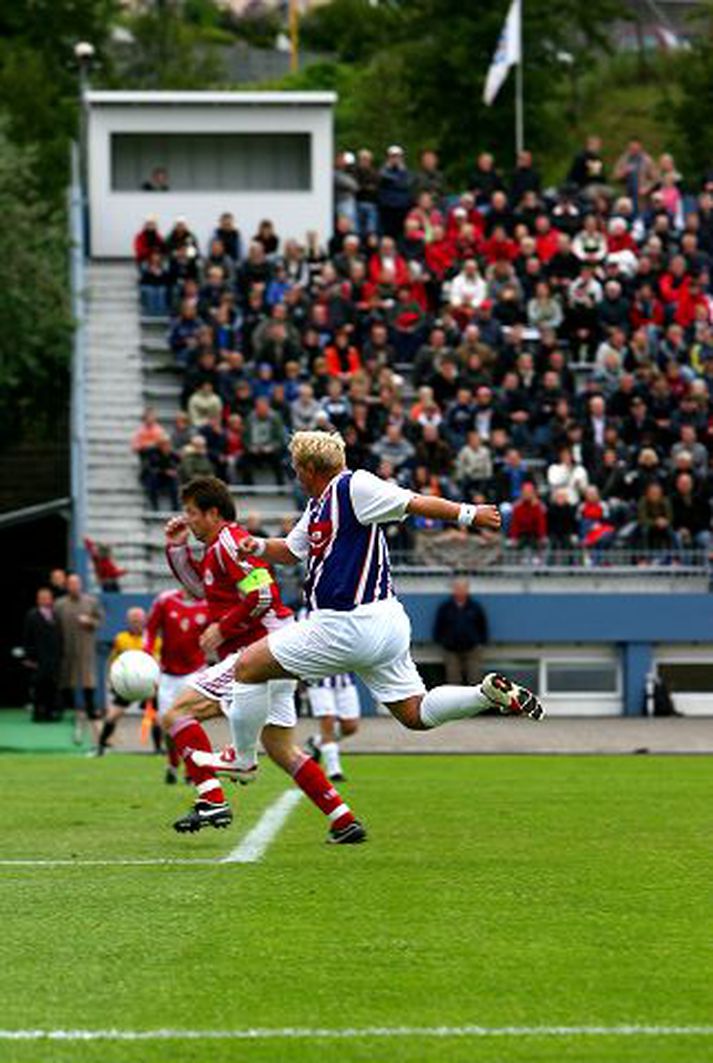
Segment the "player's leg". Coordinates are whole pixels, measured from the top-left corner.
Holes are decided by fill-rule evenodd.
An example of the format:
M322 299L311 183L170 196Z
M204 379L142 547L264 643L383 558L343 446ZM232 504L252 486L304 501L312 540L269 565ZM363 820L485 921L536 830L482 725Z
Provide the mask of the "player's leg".
M103 712L96 702L96 691L94 687L83 687L82 690L84 714L84 720L88 721L90 732L94 742L98 745L99 739L99 722Z
M404 609L395 602L378 624L372 622L367 637L372 637L379 650L374 652L371 665L357 670L377 700L381 701L405 727L415 730L428 730L453 720L473 717L494 708L505 714L524 716L540 719L544 714L543 707L531 691L495 673L487 674L481 683L473 686L443 685L427 692L410 653L410 623Z
M104 756L118 722L124 714L125 710L130 704L114 693L114 703L109 706L100 731L98 743L96 749L96 756Z
M158 725L161 730L166 753L166 760L165 783L174 785L178 779L178 771L181 760L169 732L164 726L164 718L192 676L177 676L162 672L159 679L156 701L158 716Z
M226 827L232 820L232 812L226 801L222 787L213 768L197 764L192 757L194 751L212 752L211 742L200 722L219 716L221 712L220 701L209 696L204 692L188 687L179 695L174 704L165 714L162 721L165 733L169 734L177 754L185 763L186 775L197 791L197 800L189 813L174 823L174 829L181 833L192 833L207 826Z
M268 721L262 732L263 745L269 757L285 771L312 802L330 821L328 841L340 844L353 844L366 840L366 832L342 797L325 776L320 766L295 744L295 733L294 682L282 680L270 683Z
M316 684L308 687L308 698L313 717L318 721L318 731L306 742L306 747L315 762L319 763L324 759L324 769L327 776L333 780L335 776L341 775L337 726L337 705L335 689L321 684Z
M360 704L358 691L354 683L350 681L347 685L336 688L335 693L337 716L334 728L336 751L334 770L330 770L329 763L327 763L327 773L332 781L344 781L345 777L341 766L341 742L349 738L358 731L360 714Z

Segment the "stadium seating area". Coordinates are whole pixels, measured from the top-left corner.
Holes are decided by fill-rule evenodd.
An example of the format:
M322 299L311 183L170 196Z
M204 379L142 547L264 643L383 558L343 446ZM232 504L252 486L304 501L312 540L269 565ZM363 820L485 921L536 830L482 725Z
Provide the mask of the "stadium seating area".
M265 221L255 235L243 233L230 213L221 214L213 233L192 233L188 220L147 218L134 245L143 315L170 319L167 339L174 367L181 375L180 407L170 429L148 410L132 441L148 501L155 510L175 505L178 485L193 475L211 470L234 485L289 481L285 444L290 430L336 427L347 439L349 464L449 498L503 503L504 539L414 522L393 532L393 547L425 562L442 560L456 537L480 559L513 555L534 561L600 565L623 553L638 564L678 563L707 557L711 544L710 450L713 443L713 300L709 290L713 248L713 180L685 182L669 154L655 161L633 140L608 177L598 139L591 137L559 188L545 189L528 151L507 180L490 154L481 154L463 192L449 191L434 153L425 150L413 171L395 145L377 169L368 151L340 153L335 163L336 230L325 248L309 233L303 243Z

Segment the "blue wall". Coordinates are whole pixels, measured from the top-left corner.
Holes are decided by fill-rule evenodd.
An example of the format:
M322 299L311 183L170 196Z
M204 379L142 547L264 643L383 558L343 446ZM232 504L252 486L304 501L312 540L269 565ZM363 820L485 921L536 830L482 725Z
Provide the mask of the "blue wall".
M545 644L579 643L618 644L622 656L626 714L635 715L642 713L645 677L652 664L654 644L658 642L713 643L713 596L705 594L486 594L477 596L487 613L492 643L532 643ZM110 594L102 596L107 619L100 634L102 671L110 643L116 632L124 627L126 610L135 604L149 609L153 597L145 594ZM414 642L431 642L434 617L443 595L410 593L400 596L412 620Z

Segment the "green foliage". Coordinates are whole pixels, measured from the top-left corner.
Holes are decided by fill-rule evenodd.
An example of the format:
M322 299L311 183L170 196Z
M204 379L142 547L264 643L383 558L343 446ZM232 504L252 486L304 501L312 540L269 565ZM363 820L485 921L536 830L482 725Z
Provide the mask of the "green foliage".
M7 117L6 130L8 136L18 144L36 146L41 193L59 203L63 200L68 177L69 140L76 136L78 81L73 49L78 40L89 40L97 50L97 61L107 65L104 50L112 16L117 7L116 0L36 0L0 5L0 107Z
M669 116L680 139L681 147L681 163L698 178L705 171L713 167L713 127L711 123L711 101L713 97L713 6L709 5L707 9L708 33L697 38L691 50L678 56L673 68L673 78L664 87L664 98L661 110ZM671 84L679 91L675 96L671 90Z
M488 147L497 153L501 165L510 163L513 154L514 94L512 75L491 108L481 103L484 81L510 1L501 0L495 5L464 5L461 0L417 0L373 6L366 0L336 0L303 19L301 41L311 47L335 51L341 63L319 64L316 70L283 80L283 86L333 88L341 94L337 112L337 136L343 147L370 146L380 155L386 143L394 140L406 146L412 159L423 145L435 146L455 180L471 169L475 152ZM523 9L525 130L527 145L541 152L567 137L571 106L573 67L581 78L607 46L604 31L608 22L621 14L616 0L593 0L585 6L577 0L528 0ZM564 64L557 54L566 51L573 57L573 64Z
M36 148L18 146L10 140L4 128L0 125L0 211L4 224L0 295L0 420L2 435L6 438L17 435L23 428L31 427L35 436L47 427L57 401L66 393L66 373L69 362L71 323L67 292L67 241L64 215L46 199L41 190L40 154Z
M341 62L357 62L367 60L377 51L388 48L399 39L408 26L408 18L404 9L388 4L375 5L368 0L332 0L332 2L312 9L301 21L300 38L305 46L320 52L335 53Z
M144 11L130 19L128 25L135 40L117 79L119 85L147 89L197 90L210 88L221 82L223 71L220 57L205 35L194 25L186 21L174 7L162 6Z
M249 10L239 15L228 8L221 13L221 24L233 37L245 41L255 47L270 49L274 47L276 38L284 26L284 20L279 11L275 9L266 9Z

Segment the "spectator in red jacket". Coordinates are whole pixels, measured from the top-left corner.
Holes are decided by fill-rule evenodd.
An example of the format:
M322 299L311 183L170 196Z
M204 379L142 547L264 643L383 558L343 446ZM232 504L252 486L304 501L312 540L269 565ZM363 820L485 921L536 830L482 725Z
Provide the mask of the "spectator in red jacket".
M126 574L127 570L118 566L114 559L111 547L104 543L94 541L87 536L83 542L89 554L93 564L97 581L100 585L103 592L118 592L120 588L118 581L120 577Z
M522 486L520 497L513 507L509 535L511 542L519 548L529 548L538 551L542 550L547 542L547 514L544 506L537 497L535 485L528 480Z
M440 284L454 268L456 257L454 244L452 240L446 236L444 226L435 224L432 231L432 238L426 247L425 257L426 265L431 275Z
M165 242L158 230L158 218L154 215L148 215L141 230L137 233L134 239L134 257L139 266L150 258L152 252L157 251L164 255L166 248Z
M659 283L659 290L663 302L668 305L677 305L688 279L687 264L683 255L676 254L671 258L668 269L662 274Z
M642 327L654 326L660 329L664 323L664 311L662 303L655 295L653 286L649 281L640 286L634 298L630 312L630 321L633 332Z
M558 231L552 227L549 217L545 214L541 214L536 218L535 225L535 236L536 252L537 256L542 263L547 264L553 256L557 253L558 247Z
M381 239L378 252L372 255L368 265L369 278L375 283L380 283L385 266L388 271L393 271L396 285L408 284L409 279L407 265L405 259L397 252L395 242L391 237L386 236Z
M489 265L502 260L513 262L518 258L520 250L516 242L508 237L505 228L497 225L488 239L484 241L481 252Z
M330 376L337 376L346 382L354 374L360 371L362 367L361 359L358 349L350 343L350 331L348 327L342 327L335 332L334 343L325 348L327 371Z
M689 328L696 320L700 320L697 310L698 307L704 307L705 317L710 322L710 298L703 290L700 279L692 275L679 289L679 297L673 320L683 328Z

